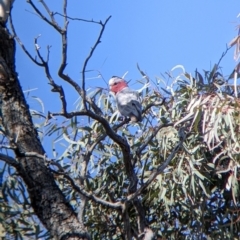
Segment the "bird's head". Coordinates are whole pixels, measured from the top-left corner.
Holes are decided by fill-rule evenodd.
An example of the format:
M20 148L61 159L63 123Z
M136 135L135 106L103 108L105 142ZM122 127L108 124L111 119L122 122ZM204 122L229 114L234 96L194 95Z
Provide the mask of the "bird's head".
M128 85L127 82L123 79L119 77L115 76L113 76L109 81L110 91L114 93L115 94L116 94L124 88L129 86Z

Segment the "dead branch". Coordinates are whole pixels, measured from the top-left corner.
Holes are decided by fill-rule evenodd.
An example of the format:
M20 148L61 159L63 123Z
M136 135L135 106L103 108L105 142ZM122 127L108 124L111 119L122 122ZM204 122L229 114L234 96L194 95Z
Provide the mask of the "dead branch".
M27 0L27 1L32 7L41 18L51 26L56 29L60 34L62 30L60 26L58 26L57 22L53 21L51 21L46 17L42 14L42 13L35 5L32 1L33 0ZM44 3L43 3L44 1L42 0L40 1L42 4L48 6Z
M29 58L37 65L42 67L43 66L42 63L38 62L28 51L25 46L21 41L16 32L13 24L11 15L10 13L9 19L11 30L12 30L13 36L17 41L21 47L22 49Z
M80 18L66 16L66 17L66 18L75 21L73 20L78 21L79 21L91 23L100 24L101 26L102 22L100 21L95 21L92 19L93 20L88 20ZM65 15L62 14L58 12L54 12L56 13L53 13L53 15L58 15L64 17L65 17L65 16Z
M85 109L87 109L86 102L86 98L85 81L85 74L87 65L93 54L98 45L99 44L101 43L101 39L106 26L111 17L110 15L105 21L103 24L100 20L100 23L101 27L102 27L98 37L93 47L92 47L88 56L85 60L83 65L82 74L82 86L83 94L82 96Z
M0 159L10 165L16 168L20 167L19 166L19 163L13 158L7 155L0 153Z

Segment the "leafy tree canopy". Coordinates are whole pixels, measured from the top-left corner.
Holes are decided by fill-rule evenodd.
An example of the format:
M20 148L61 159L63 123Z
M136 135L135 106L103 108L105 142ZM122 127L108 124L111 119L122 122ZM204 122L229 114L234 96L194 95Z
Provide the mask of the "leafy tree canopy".
M44 1L40 1L49 15L47 19L31 0L29 2L39 16L62 36L62 60L58 71L59 77L73 88L79 96L75 111L68 111L64 88L56 82L52 75L48 60L42 56L41 49L36 47L37 59L30 55L16 34L13 24L10 20L12 34L32 61L41 67L45 72L53 93L57 93L62 107L58 111L45 113L36 109L30 111L23 97L12 62L7 58L12 55L1 47L1 56L8 67L1 63L1 150L0 158L3 163L0 174L0 227L1 237L8 239L50 239L57 236L61 239L90 239L89 235L94 239L153 239L152 234L157 239L237 239L239 235L239 157L240 145L239 89L237 83L239 64L229 77L225 77L220 68L221 59L210 71L188 73L183 66L177 66L163 76L151 80L138 65L139 73L138 82L141 86L139 91L142 99L143 113L143 122L131 125L128 120L119 118L114 98L109 94L108 90L100 87L87 91L85 87L87 65L99 43L110 18L98 23L100 27L99 35L84 64L82 74L82 81L80 85L65 72L67 52L67 22L71 20L67 15L66 9L62 14L64 21L63 27L59 26ZM40 144L37 135L43 140L46 135L52 137L54 144L61 143L63 150L53 147L54 160L48 158ZM51 219L52 214L56 214L56 229L64 221L71 217L71 223L64 222L64 226L70 226L68 230L63 229L58 234ZM12 45L5 38L0 43L12 51ZM1 36L9 36L5 26L1 26ZM66 214L66 219L54 212L54 208ZM13 123L13 118L22 123L21 128ZM238 45L238 37L231 42L231 46ZM80 229L79 238L74 238L76 229ZM48 103L42 103L46 110Z

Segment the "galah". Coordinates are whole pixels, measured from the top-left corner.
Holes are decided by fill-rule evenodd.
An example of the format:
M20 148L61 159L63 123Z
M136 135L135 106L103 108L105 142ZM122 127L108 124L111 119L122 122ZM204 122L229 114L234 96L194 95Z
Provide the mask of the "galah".
M109 81L110 90L113 94L115 97L117 105L117 107L120 113L125 117L129 117L131 120L131 122L135 122L143 120L142 119L142 107L140 102L140 98L138 92L138 91L131 90L128 86L127 82L123 79L119 77L115 76L113 76Z

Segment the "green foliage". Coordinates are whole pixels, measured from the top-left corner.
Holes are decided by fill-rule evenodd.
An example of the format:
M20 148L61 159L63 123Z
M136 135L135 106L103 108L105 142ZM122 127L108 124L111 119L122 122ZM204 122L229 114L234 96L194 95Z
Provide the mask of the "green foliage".
M238 172L239 158L239 137L240 122L239 113L240 103L238 98L233 97L232 86L218 71L216 66L203 77L197 70L194 77L186 72L181 65L168 74L169 80L158 78L142 91L142 101L144 112L144 121L135 125L127 124L119 125L115 102L104 89L99 88L87 93L102 111L104 117L118 134L126 138L131 149L132 159L138 179L138 190L148 181L150 175L168 158L177 144L183 140L182 147L162 173L156 176L153 182L140 193L138 197L146 214L146 220L157 236L167 239L238 239L239 231L239 215L238 211L239 199ZM54 171L56 182L74 208L78 212L84 197L76 190L65 176L71 177L79 187L107 202L114 203L123 201L129 197L129 181L123 160L122 150L112 139L108 137L101 123L86 116L75 116L68 120L51 119L47 126L38 123L40 133L44 131L46 136L53 137L53 155L57 164L49 166ZM1 225L9 235L13 235L18 239L23 239L27 236L31 239L39 239L44 232L33 212L24 185L17 175L10 172L10 168L4 166L5 176L1 190ZM86 202L84 221L92 235L93 239L121 239L124 232L122 213L119 209L92 200ZM137 227L138 215L132 204L128 208L131 225ZM80 99L75 111L81 111L84 103ZM140 71L143 77L139 82L145 86L147 77ZM173 78L173 72L179 69L183 72ZM65 170L65 175L58 172L60 166ZM165 99L164 103L160 104Z
M0 194L0 235L1 239L50 239L49 235L46 231L43 226L34 213L25 187L23 182L16 173L13 168L5 164L1 172L1 180L2 180L0 188L1 189Z
M126 137L131 147L134 159L137 150L146 143L147 144L137 161L135 170L138 174L139 188L146 182L151 172L164 162L181 137L181 131L185 135L185 139L182 150L178 152L163 174L157 176L154 182L139 196L145 209L148 221L159 235L174 239L189 238L195 238L203 234L213 239L222 238L230 239L238 233L238 224L231 224L238 219L238 214L228 214L238 203L238 186L237 175L239 134L237 130L239 126L239 119L238 115L239 101L229 93L229 87L223 86L219 87L215 83L214 72L218 69L213 69L211 73L206 75L204 84L202 76L197 71L195 78L184 72L171 80L171 85L165 88L169 94L165 95L167 99L164 105L154 106L145 113L145 119L139 126L125 125L118 129L118 134ZM99 197L107 201L114 202L127 198L129 183L125 171L120 148L109 138L105 138L94 150L89 165L89 175L93 176L86 179L86 187L88 191L96 192ZM86 223L92 231L93 236L97 239L108 238L119 239L123 231L123 224L120 212L91 202L86 210ZM104 92L98 91L99 97L102 101L97 101L109 121L115 123L115 105ZM164 93L158 85L155 87L147 88L143 95L143 107L161 101ZM100 124L95 121L90 121L91 131L89 128L87 137L82 135L79 139L86 142L91 146L96 138L89 139L90 136L101 135L104 131ZM162 127L149 143L148 140L155 129L163 123L172 123L172 126ZM137 219L136 213L133 208L130 212L131 223L136 225ZM219 168L223 169L227 165L231 165L226 175L217 172ZM224 193L229 195L227 199L222 199ZM221 200L225 202L222 206L214 206L220 204ZM140 128L142 134L136 134Z

